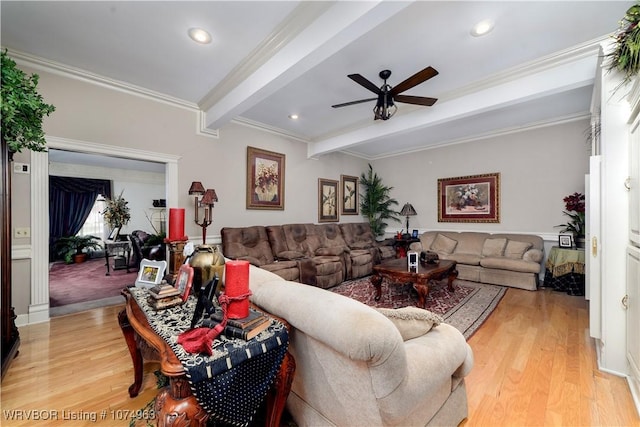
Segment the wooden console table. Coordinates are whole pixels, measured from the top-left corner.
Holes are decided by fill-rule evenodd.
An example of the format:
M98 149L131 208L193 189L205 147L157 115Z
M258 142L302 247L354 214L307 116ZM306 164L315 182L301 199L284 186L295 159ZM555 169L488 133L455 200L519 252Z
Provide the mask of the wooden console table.
M169 386L160 390L156 399L156 413L158 425L162 425L204 427L207 423L209 415L200 405L191 391L191 387L182 364L168 343L152 329L145 314L127 288L121 291L126 300L126 307L118 314L118 321L124 336L132 358L134 369L134 382L129 388L129 395L133 397L137 396L141 388L142 382L144 360L160 362L160 371L169 378ZM265 422L266 426L279 427L280 421L291 386L295 369L295 362L292 355L287 351L278 372L273 385L267 394L267 410Z

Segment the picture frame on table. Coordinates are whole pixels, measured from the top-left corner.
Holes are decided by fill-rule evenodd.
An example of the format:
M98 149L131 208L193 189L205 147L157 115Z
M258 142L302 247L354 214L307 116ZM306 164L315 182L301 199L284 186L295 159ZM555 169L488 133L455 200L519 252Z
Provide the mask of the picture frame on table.
M180 293L183 302L187 301L192 285L194 273L194 269L188 264L181 264L175 283L175 287Z
M358 186L359 180L357 176L341 175L341 215L359 215L359 188Z
M411 237L414 238L414 239L419 237L419 231L417 229L413 229L412 232Z
M246 209L284 210L285 190L285 155L278 153L248 146L247 151Z
M572 236L569 234L559 234L558 241L560 249L561 248L571 248L573 247Z
M111 231L107 239L108 240L115 241L117 238L119 234L121 227L114 227Z
M487 174L475 175L438 179L438 222L444 222L500 223L500 173L489 173Z
M339 184L337 180L318 178L318 222L336 222L339 220L338 207L338 202Z
M163 279L167 264L166 260L158 261L154 261L143 258L140 264L137 278L135 284L136 287L141 287L150 288L160 283Z

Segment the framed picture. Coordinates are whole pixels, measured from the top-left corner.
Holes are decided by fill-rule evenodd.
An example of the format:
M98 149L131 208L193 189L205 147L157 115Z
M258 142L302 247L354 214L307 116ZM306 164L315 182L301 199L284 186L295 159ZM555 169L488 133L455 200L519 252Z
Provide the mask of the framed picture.
M247 168L246 209L259 209L284 210L285 155L252 147L247 147Z
M167 261L152 261L145 258L141 261L135 285L138 287L152 287L160 283L163 279L167 264Z
M177 288L181 295L183 303L187 300L191 289L193 278L194 273L194 269L188 264L181 264L174 286Z
M413 229L412 232L412 238L418 238L419 231L417 229Z
M487 174L438 179L438 222L463 222L486 223L496 223L500 222L499 206L500 202L500 172Z
M108 240L116 240L119 234L120 228L121 227L115 227L110 233L107 239Z
M359 206L358 177L345 175L341 175L341 195L342 193L341 202L341 215L358 215L359 211Z
M564 248L573 248L572 237L570 234L559 234L559 247Z
M339 220L338 211L338 186L339 184L337 180L333 180L318 178L318 206L319 222L336 222Z

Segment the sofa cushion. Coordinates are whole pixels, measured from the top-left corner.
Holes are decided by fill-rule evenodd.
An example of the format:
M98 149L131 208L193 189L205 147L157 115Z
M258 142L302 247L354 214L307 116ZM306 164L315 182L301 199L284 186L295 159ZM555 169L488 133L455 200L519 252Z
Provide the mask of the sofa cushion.
M504 250L507 243L507 238L487 238L484 243L482 251L482 257L498 257L503 256Z
M526 261L519 259L515 259L503 257L484 257L480 262L481 267L505 270L517 272L535 273L539 273L541 268L539 263Z
M525 252L533 246L533 244L529 242L523 242L509 239L505 248L504 252L504 256L508 258L518 259L522 259Z
M444 321L440 316L427 310L412 306L396 309L380 308L376 309L389 318L399 331L404 341L406 341L423 335L430 331L434 327L438 325Z
M277 258L280 260L292 260L304 258L305 256L303 253L295 251L284 251L277 254Z
M458 242L455 240L445 236L441 234L437 234L437 235L432 244L430 248L432 251L450 254L454 251Z
M459 264L472 265L476 265L476 266L480 265L481 256L476 254L458 253L454 253L446 256L442 259L455 260Z
M542 261L543 257L543 253L541 250L537 249L530 249L525 252L523 256L523 260L533 262L539 263Z

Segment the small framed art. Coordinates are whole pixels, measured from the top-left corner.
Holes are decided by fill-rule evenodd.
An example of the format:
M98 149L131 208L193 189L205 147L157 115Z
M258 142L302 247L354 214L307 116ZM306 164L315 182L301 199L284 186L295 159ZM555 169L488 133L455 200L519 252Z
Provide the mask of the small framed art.
M559 247L564 248L573 248L572 237L570 234L560 234L558 240L559 238Z
M338 181L336 180L318 178L318 208L319 222L336 222L339 220L338 213Z
M193 278L194 273L194 269L188 264L183 264L180 268L176 279L175 286L180 293L183 302L187 301L191 289Z
M117 239L118 235L119 235L120 227L116 227L112 229L107 239L113 241Z
M342 191L341 204L341 215L358 215L359 200L358 189L358 177L355 176L341 175L341 187Z
M152 287L160 283L163 279L167 264L167 261L152 261L147 259L143 259L140 264L138 275L135 283L136 287Z
M419 231L417 229L413 229L412 232L411 237L415 239L416 237L417 239L419 235Z

